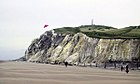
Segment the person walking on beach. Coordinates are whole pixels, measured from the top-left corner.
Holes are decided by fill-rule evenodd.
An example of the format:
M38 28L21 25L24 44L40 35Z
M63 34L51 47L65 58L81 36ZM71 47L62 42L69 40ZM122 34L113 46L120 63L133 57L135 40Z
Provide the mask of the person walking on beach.
M68 64L68 63L66 60L65 65L66 68Z
M126 68L126 73L128 73L129 72L129 68L127 63Z
M105 61L104 66L105 69L107 65Z
M121 65L121 71L125 70L124 69L123 65Z

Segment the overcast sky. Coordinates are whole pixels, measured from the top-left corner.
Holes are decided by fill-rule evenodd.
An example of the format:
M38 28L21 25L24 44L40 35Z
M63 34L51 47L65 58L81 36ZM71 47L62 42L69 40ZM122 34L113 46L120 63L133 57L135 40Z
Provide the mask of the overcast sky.
M14 50L17 51L12 53L16 53L19 50L23 50L21 54L22 56L24 53L24 49L28 49L27 48L33 39L38 37L47 30L54 29L52 28L57 28L67 26L74 26L87 25L91 24L91 19L94 19L94 24L110 26L120 28L128 26L136 26L140 24L140 0L0 0L0 53L2 54L4 50L5 52L9 53L10 50ZM0 55L0 59L2 59L6 57L8 58L12 58L13 57L8 54L8 55L3 54L5 55ZM43 28L44 24L48 24L49 26L45 29Z

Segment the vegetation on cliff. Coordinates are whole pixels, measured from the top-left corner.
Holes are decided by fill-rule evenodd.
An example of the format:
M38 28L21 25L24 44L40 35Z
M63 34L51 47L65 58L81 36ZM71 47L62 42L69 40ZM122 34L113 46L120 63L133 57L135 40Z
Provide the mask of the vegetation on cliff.
M140 26L131 26L119 29L107 26L99 25L81 25L83 26L75 27L66 27L54 29L54 30L56 33L69 34L75 34L79 32L81 32L85 34L90 37L95 38L112 38L116 39L123 38L121 39L125 38L129 39L134 38L140 38Z

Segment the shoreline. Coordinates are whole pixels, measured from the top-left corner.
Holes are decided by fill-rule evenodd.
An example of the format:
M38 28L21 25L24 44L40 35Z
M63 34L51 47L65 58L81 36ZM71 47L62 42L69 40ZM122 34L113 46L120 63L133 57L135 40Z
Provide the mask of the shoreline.
M134 71L127 74L124 72L119 71L115 70L111 70L98 68L92 67L94 68L87 67L83 68L85 67L70 66L66 67L62 65L55 65L38 63L24 62L13 62L9 61L11 62L6 62L0 63L0 84L56 84L54 83L61 84L117 84L121 83L128 84L139 84L140 80L140 76L139 72Z
M91 68L95 69L98 68L96 69L109 70L115 71L125 72L125 68L123 71L121 71L120 67L113 68L115 67L111 66L113 67L109 67L103 68L105 67L101 66L96 67L96 65L91 65L93 66L89 65L84 65L86 66L82 65L71 65L71 64L67 66L69 67L76 67L85 68L89 68L93 69ZM20 61L4 61L1 63L8 62L22 62L20 63L24 62L22 63L27 63L40 64L47 65L51 65L54 66L52 65L60 66L64 66L65 68L65 65L63 64L59 64L47 63L48 64L44 63L38 63L34 62ZM129 71L136 72L140 72L140 69L129 69ZM140 67L139 66L139 68L140 68Z

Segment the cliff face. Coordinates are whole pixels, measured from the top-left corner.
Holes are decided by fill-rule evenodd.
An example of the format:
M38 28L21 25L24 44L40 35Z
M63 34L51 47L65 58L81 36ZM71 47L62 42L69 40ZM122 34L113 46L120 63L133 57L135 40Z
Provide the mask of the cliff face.
M100 39L100 40L97 45L95 49L96 53L95 51L95 57L97 61L103 61L111 59L113 60L122 61L130 61L134 58L135 58L139 59L140 55L140 40L138 39Z
M27 61L34 62L62 62L66 61L70 63L85 63L100 62L104 62L111 59L112 60L125 61L129 61L133 59L131 58L135 58L140 59L140 40L138 39L103 39L91 38L82 33L78 33L74 35L69 34L65 35L61 34L55 34L51 31L47 31L37 39L34 40L28 48L25 53L25 57Z

